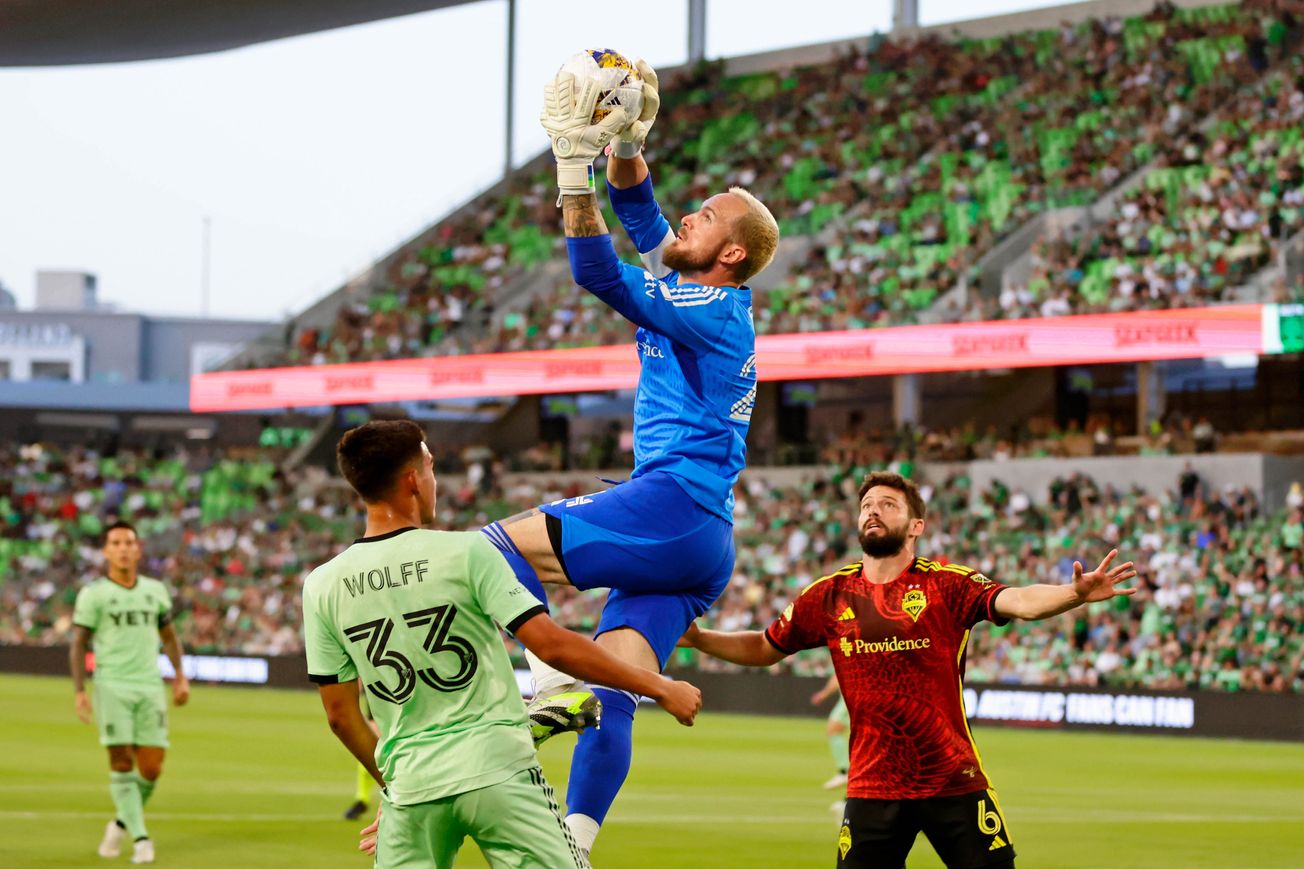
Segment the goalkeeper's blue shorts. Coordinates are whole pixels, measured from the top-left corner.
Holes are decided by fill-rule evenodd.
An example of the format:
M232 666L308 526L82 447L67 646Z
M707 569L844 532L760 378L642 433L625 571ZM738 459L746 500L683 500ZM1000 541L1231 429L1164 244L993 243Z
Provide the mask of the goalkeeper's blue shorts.
M735 554L732 524L699 506L667 473L654 472L595 493L542 505L553 547L570 582L579 589L611 588L596 633L632 627L647 639L663 668L685 628L717 600L732 576Z

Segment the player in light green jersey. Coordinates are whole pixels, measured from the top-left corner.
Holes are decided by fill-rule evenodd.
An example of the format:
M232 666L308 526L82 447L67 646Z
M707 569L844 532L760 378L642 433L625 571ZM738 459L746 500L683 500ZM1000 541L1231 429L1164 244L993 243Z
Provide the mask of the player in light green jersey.
M686 726L692 723L701 704L697 688L623 662L592 641L559 627L517 579L500 552L481 534L423 530L434 518L436 487L432 459L421 428L411 421L375 421L345 433L337 449L340 470L367 506L365 535L307 577L303 590L303 620L309 678L317 684L331 730L383 787L379 822L365 831L364 851L374 847L377 867L449 867L466 836L474 839L493 867L556 869L589 866L562 820L551 789L540 770L524 704L500 634L504 627L540 658L581 679L649 696ZM359 685L363 685L382 736L378 739L358 708Z
M826 730L830 752L834 762L835 774L822 785L826 790L842 790L844 794L848 782L849 762L849 737L850 725L849 712L845 700L841 695L837 675L832 673L824 686L811 697L811 705L820 705L828 699L836 696L837 700L828 716ZM835 813L841 813L845 807L845 799L835 800L830 808Z
M118 814L108 824L97 853L104 858L118 857L125 835L133 839L132 863L153 863L155 851L144 821L144 806L156 787L167 747L167 707L164 685L157 662L161 643L176 673L172 691L175 705L185 705L189 696L189 684L182 667L182 648L171 621L171 598L165 586L158 580L137 574L142 551L134 526L118 521L106 530L103 551L107 566L107 574L79 590L73 618L75 632L69 656L77 714L83 722L90 723L93 710L99 727L101 745L107 746L110 770L110 792ZM87 649L94 644L94 704L85 690Z

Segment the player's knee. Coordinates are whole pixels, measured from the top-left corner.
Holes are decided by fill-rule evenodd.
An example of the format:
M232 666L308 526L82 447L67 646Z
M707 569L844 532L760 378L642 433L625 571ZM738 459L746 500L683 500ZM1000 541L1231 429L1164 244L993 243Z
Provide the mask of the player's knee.
M136 749L134 753L137 772L143 778L149 781L155 781L161 773L165 754L163 749L151 746Z
M829 721L827 723L826 732L828 736L837 736L846 733L848 730L847 726L843 723L839 721Z
M109 763L111 771L121 773L133 771L134 763L133 753L129 747L121 746L113 746L109 748Z

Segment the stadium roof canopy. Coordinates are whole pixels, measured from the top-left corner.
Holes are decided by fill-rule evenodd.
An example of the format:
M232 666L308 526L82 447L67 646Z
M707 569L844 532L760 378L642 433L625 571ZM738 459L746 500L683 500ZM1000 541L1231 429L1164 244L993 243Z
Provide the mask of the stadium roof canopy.
M134 61L178 57L236 48L261 42L467 3L472 0L0 0L0 67L68 65Z

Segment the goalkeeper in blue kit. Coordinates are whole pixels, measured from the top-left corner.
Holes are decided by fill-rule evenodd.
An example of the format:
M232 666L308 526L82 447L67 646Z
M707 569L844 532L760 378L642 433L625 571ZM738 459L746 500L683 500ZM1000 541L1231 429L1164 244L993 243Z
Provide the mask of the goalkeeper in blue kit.
M642 99L636 115L618 107L596 124L592 121L598 86L564 71L546 86L542 120L555 153L570 263L575 281L635 325L641 370L634 410L635 465L630 480L603 491L542 506L482 529L513 567L520 581L546 604L543 582L611 589L596 632L596 642L627 662L656 672L662 669L684 629L715 602L733 575L733 488L745 461L745 442L756 393L755 341L751 291L744 283L770 263L778 243L779 227L765 206L741 187L710 197L673 230L656 202L642 146L659 106L656 73L641 60ZM636 696L604 685L589 690L529 655L537 695L530 712L536 741L601 720L600 728L583 730L575 750L568 786L566 822L581 848L588 851L629 770ZM593 161L610 145L607 184L613 210L641 254L642 267L623 263L617 257L594 192Z

